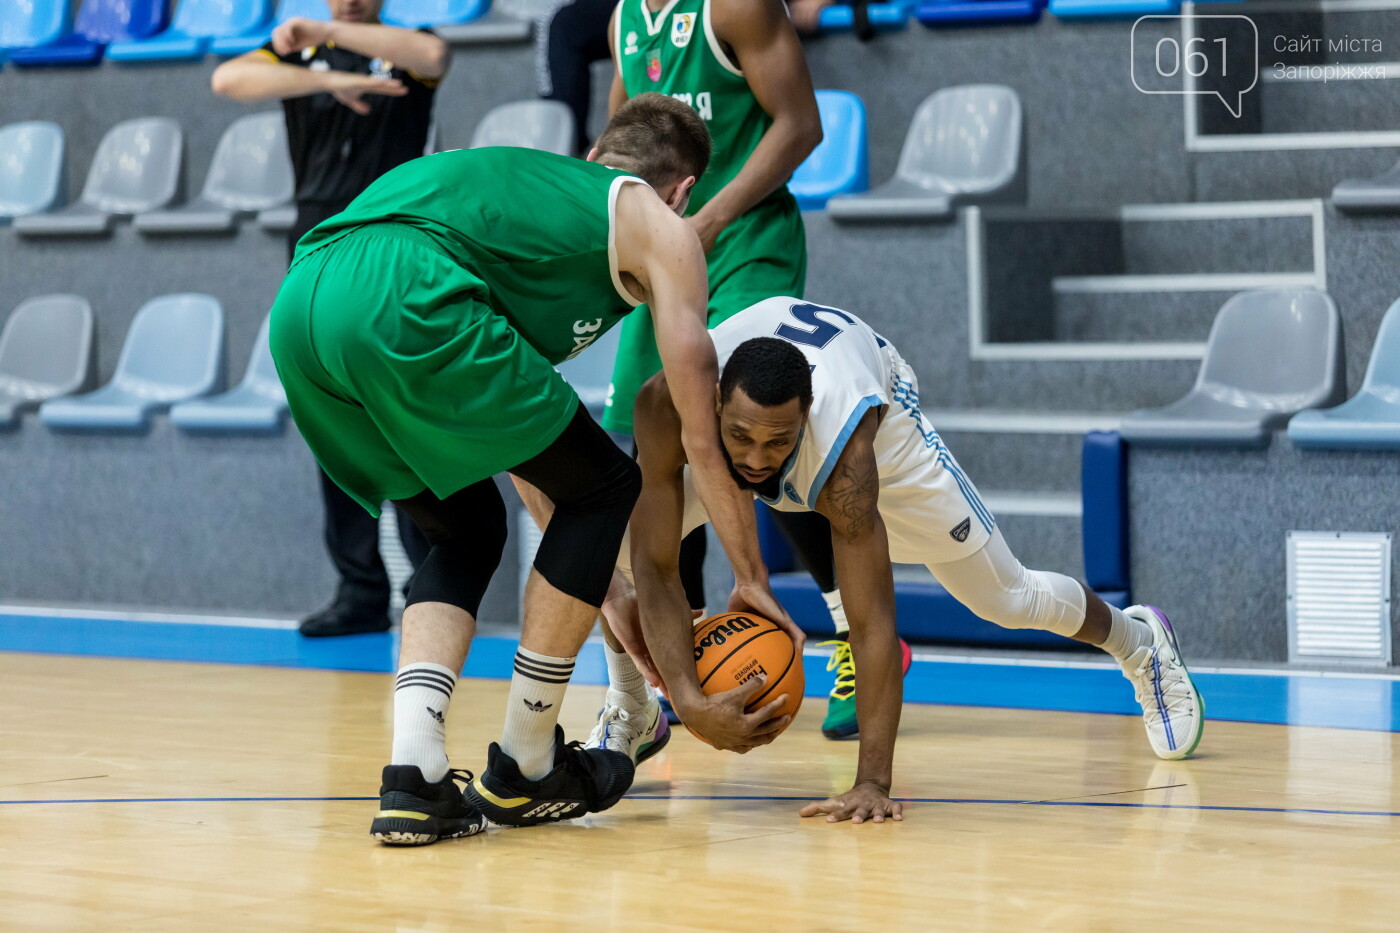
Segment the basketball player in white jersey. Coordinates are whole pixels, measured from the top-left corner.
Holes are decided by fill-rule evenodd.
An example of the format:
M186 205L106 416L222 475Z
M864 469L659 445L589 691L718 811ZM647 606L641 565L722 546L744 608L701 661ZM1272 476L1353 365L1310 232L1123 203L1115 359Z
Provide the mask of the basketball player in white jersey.
M1070 577L1024 568L1013 555L978 493L920 410L916 377L892 345L851 313L788 298L771 298L749 307L711 331L722 371L716 394L722 443L736 481L777 510L816 510L828 519L861 687L857 694L861 749L853 789L802 809L802 816L826 814L828 821L901 819L901 804L890 799L893 751L902 702L902 670L895 623L891 562L923 563L949 592L976 614L1003 627L1045 629L1104 649L1119 661L1137 693L1151 747L1161 759L1184 758L1196 748L1203 730L1203 708L1165 614L1148 605L1119 610ZM682 720L701 696L692 652L690 614L676 569L680 537L708 520L688 478L678 420L662 376L650 381L636 404L637 437L643 484L610 598L603 608L611 628L647 680L665 686ZM641 677L617 676L591 741L643 758L657 748L654 701ZM786 722L778 720L757 741L765 745Z

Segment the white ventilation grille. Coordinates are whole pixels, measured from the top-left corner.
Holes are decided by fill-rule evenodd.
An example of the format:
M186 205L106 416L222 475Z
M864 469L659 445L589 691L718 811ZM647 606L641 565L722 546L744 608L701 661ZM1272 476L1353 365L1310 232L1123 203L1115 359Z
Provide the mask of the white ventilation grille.
M1391 664L1390 588L1391 538L1390 533L1351 533L1290 531L1287 537L1288 616L1290 660L1342 660L1383 665Z

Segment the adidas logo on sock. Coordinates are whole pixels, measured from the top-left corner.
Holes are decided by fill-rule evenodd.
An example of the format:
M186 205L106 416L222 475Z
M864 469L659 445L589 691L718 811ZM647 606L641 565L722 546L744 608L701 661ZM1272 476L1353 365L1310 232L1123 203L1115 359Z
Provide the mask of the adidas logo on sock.
M434 719L440 724L445 724L445 718L443 713L430 707L424 707Z
M526 707L535 712L542 712L552 707L553 704L545 704L541 701L536 701L522 700Z

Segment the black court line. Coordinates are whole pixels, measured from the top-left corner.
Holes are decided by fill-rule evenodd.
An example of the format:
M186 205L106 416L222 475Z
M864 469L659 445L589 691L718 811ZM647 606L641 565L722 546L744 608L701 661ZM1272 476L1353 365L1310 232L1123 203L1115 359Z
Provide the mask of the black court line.
M1209 811L1381 817L1400 817L1400 811L1383 811L1247 806L1166 804L1070 800L1030 800L979 798L918 798L900 797L893 800L904 803L982 805L1005 805ZM338 797L255 797L107 798L46 800L0 800L0 806L19 805L120 803L289 802L357 802L376 801L381 798L366 796L342 796ZM807 796L679 795L636 795L626 798L632 800L670 801L814 802L823 798Z

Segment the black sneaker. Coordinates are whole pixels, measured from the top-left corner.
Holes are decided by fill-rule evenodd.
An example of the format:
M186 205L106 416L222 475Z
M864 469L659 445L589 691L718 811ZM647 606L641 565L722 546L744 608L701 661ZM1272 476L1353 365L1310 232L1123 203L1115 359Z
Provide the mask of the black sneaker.
M381 632L389 631L391 624L386 612L377 608L369 608L351 603L338 601L302 620L299 626L300 634L307 637L330 637Z
M579 817L611 808L632 785L635 767L626 754L602 748L585 748L578 742L565 743L562 727L556 726L555 735L554 769L535 782L524 778L515 760L493 743L489 746L487 767L479 779L468 785L465 795L491 822L508 826L528 826Z
M439 783L427 783L417 765L390 765L383 768L380 809L372 823L370 832L381 842L390 845L426 845L441 839L474 835L485 829L485 820L482 814L466 800L455 782L471 783L472 772L452 769Z

